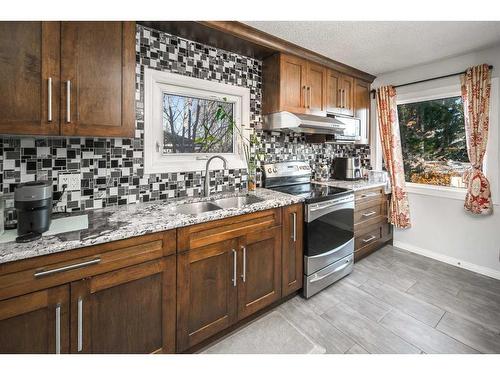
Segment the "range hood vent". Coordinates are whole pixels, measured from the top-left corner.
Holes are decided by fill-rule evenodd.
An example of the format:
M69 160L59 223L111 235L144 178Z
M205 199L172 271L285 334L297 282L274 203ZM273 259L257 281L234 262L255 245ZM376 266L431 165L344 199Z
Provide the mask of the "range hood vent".
M344 132L345 124L336 118L334 117L326 117L304 114L299 114L283 111L263 116L263 127L265 130L286 132L286 131L299 133L316 134L325 134L342 135Z

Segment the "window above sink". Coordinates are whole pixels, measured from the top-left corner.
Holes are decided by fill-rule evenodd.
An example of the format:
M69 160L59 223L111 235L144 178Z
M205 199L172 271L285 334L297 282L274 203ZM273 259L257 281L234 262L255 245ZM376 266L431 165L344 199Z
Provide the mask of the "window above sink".
M160 173L179 172L189 170L203 170L207 159L214 155L223 155L227 160L229 169L245 168L246 164L243 144L250 136L250 92L247 88L149 69L145 69L145 128L144 141L146 173ZM221 120L216 117L220 107L229 116ZM220 164L214 162L213 169L220 169Z

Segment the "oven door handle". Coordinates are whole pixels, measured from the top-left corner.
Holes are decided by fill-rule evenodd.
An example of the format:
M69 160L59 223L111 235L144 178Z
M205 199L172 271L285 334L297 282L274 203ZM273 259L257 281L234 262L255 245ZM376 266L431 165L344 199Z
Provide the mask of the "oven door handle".
M315 219L324 215L337 211L344 209L350 209L354 210L354 200L340 203L334 203L317 207L307 207L307 213L306 222L311 222Z
M326 278L330 276L335 273L344 269L350 264L351 260L352 259L347 259L344 264L336 268L332 271L326 274L327 275L319 276L314 278L309 281L310 283L314 283Z

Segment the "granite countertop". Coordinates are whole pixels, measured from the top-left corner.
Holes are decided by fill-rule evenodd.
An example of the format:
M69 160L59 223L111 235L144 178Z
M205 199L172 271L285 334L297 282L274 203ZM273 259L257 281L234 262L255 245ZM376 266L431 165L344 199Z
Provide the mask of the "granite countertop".
M336 180L332 179L327 181L317 181L317 183L324 184L330 186L344 188L355 191L363 190L381 186L385 186L385 191L387 194L390 193L390 187L388 183L384 182L370 182L367 180L358 180L354 181Z
M71 216L88 215L88 225L87 229L46 236L38 240L27 243L17 243L13 241L0 244L0 264L79 248L177 228L214 220L280 207L302 202L303 198L266 189L260 188L253 192L247 194L262 198L263 201L236 208L223 209L206 212L196 215L181 214L175 211L175 207L187 203L206 201L211 201L221 198L246 195L243 192L238 193L214 194L209 197L195 197L109 207L91 211L87 211L68 215Z

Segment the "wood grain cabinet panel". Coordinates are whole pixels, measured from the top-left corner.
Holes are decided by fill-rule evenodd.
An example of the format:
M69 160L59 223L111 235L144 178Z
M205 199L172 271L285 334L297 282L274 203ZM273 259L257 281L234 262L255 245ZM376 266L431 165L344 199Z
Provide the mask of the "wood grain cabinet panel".
M360 119L361 127L361 140L357 143L369 144L370 128L370 83L357 79L354 82L354 116Z
M303 205L300 204L283 207L282 246L282 296L288 295L302 288L303 282Z
M71 283L71 353L113 353L117 354L175 352L175 263L175 255L165 258L125 268Z
M327 69L327 77L326 100L326 111L333 113L341 113L341 106L340 102L341 92L341 74L336 71L331 69Z
M0 354L33 354L68 353L69 349L69 285L64 285L0 301Z
M353 116L354 112L354 78L346 75L341 75L341 83L342 105L341 103L342 110L342 114L350 116Z
M59 22L0 22L0 134L59 135L59 90L60 34Z
M280 65L280 106L281 110L297 113L306 113L306 107L307 71L307 61L292 56L282 55Z
M326 115L326 95L327 79L326 68L316 64L307 63L307 75L306 102L307 112L319 115Z
M178 255L177 310L177 350L182 351L200 342L236 322L237 285L236 281L237 243L237 239L231 239L186 252Z
M62 134L72 136L86 136L133 137L134 131L135 109L134 105L135 83L135 22L63 22L61 28L61 60Z
M239 240L241 262L239 262L240 268L241 281L238 288L238 319L242 319L252 314L276 301L281 298L281 227L277 227L249 234Z

